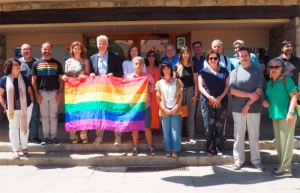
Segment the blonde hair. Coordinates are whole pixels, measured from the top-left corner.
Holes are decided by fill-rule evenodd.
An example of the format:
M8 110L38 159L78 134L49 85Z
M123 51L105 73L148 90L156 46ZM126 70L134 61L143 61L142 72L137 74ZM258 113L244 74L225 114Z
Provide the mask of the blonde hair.
M193 69L193 64L191 56L191 53L188 47L184 46L183 46L180 51L179 58L179 60L177 64L176 63L177 68L177 72L180 78L181 76L182 78L183 68L184 70L183 63L183 59L182 55L185 51L188 52L189 56L188 61L188 67L192 67Z

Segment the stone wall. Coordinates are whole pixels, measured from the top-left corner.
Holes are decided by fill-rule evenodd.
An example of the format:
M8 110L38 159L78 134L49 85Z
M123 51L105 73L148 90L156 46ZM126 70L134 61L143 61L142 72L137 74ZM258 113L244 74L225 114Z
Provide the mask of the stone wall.
M0 76L1 78L4 74L3 69L4 71L4 64L6 57L6 41L5 36L0 34ZM1 106L0 109L0 123L6 122L7 120L7 119L4 113L2 112L4 112L2 106L0 105Z
M300 5L300 0L64 0L60 1L56 0L47 0L49 1L41 0L0 0L0 11L16 11L20 10L43 9L63 9L86 8L97 8L120 7L183 7L208 6L275 6L281 6Z
M296 18L291 19L291 22L280 27L270 30L269 43L270 41L269 49L270 47L270 58L272 58L280 55L281 53L281 48L280 48L282 40L292 40L294 43L294 54L299 57L300 57L300 17L296 17Z

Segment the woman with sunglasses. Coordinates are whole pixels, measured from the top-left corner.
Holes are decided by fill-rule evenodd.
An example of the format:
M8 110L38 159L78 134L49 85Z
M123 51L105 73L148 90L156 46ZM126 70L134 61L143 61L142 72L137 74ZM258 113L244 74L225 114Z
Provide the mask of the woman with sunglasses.
M9 138L12 146L13 152L13 158L16 159L20 158L19 155L19 148L21 143L23 155L25 157L29 157L27 146L29 133L29 124L31 117L33 105L33 93L31 88L31 84L29 78L24 75L20 73L21 62L15 58L11 58L6 60L4 64L4 71L5 75L0 80L0 103L5 111L7 115L9 123Z
M219 66L220 57L219 53L214 50L207 52L206 59L209 65L205 68L200 71L198 79L199 83L199 89L201 93L201 97L202 105L205 105L204 109L207 109L207 113L203 114L203 118L207 124L206 130L205 134L207 139L206 148L207 156L212 156L215 152L218 156L222 156L224 152L224 146L223 133L225 122L227 107L228 99L227 95L228 91L229 79L229 73L227 69Z
M273 173L272 176L277 177L285 177L292 176L292 163L294 140L295 123L297 119L297 114L295 110L297 103L297 94L298 88L290 77L281 75L285 68L285 63L280 59L276 58L271 60L268 64L267 72L269 73L271 78L266 86L265 95L265 99L263 102L263 106L268 108L269 117L273 119L273 126L275 137L275 141L277 150L279 167L273 169Z
M194 116L196 108L197 99L198 93L198 83L197 79L198 73L195 64L192 62L191 55L189 48L185 46L184 45L181 49L178 63L174 66L174 77L176 77L180 79L184 86L183 91L183 97L182 104L187 106L188 113L187 120L187 126L190 144L196 144L196 142L193 137L195 133L195 121Z
M156 54L154 50L150 50L151 51L148 51L146 57L147 55L146 61L145 59L146 69L147 73L151 75L154 80L154 84L156 84L157 81L161 79L160 74L159 64L156 58ZM159 117L158 113L159 109L158 105L156 101L156 94L157 93L153 92L151 94L151 128L153 131L153 135L158 135L158 130L160 127L161 126Z

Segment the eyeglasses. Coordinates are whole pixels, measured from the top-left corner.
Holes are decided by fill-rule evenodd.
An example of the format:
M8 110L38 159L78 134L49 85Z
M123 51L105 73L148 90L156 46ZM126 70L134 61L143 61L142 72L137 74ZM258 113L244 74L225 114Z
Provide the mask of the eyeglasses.
M148 57L155 57L155 55L153 53L152 55L148 55Z
M218 57L209 57L209 60L218 60Z
M274 69L277 70L281 68L281 66L269 66L269 69L272 70Z

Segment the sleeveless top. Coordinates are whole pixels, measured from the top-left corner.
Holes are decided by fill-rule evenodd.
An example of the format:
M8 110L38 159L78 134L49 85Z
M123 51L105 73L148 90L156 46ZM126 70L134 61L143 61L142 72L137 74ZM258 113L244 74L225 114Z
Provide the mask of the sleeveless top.
M83 70L84 72L85 67L86 59L83 59L79 64L79 65L72 63L73 59L74 60L73 58L69 58L66 62L66 66L68 71L66 72L67 76L72 77L78 77L82 72Z

